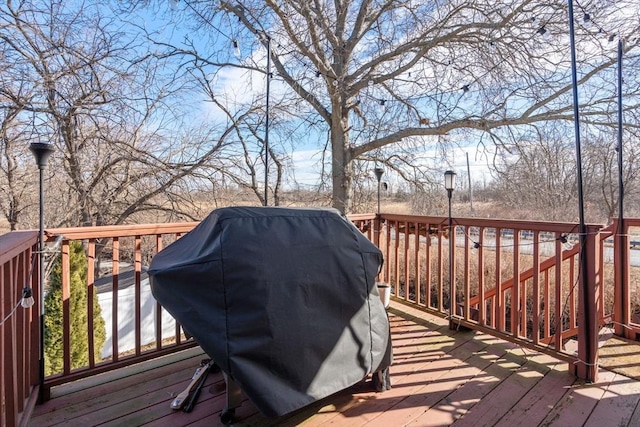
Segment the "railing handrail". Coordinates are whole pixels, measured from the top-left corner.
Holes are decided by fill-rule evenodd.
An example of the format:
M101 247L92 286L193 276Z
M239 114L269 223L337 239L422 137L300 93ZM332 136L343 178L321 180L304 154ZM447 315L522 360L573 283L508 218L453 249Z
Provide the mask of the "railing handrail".
M0 236L0 265L15 257L37 244L38 236L38 231L14 231Z
M486 218L474 217L453 217L454 225L465 226L481 226L493 228L505 228L536 231L544 231L564 233L578 233L579 224L570 222L542 221L536 221ZM440 216L428 216L395 214L380 214L384 220L396 221L423 222L446 225L448 217ZM594 223L590 223L585 225L590 228L600 229L602 225Z
M187 222L183 223L144 224L118 225L82 227L62 228L50 228L45 231L47 241L53 241L57 236L61 235L70 240L94 239L114 237L133 237L139 235L154 235L180 232L184 233L189 231L196 226L199 222Z

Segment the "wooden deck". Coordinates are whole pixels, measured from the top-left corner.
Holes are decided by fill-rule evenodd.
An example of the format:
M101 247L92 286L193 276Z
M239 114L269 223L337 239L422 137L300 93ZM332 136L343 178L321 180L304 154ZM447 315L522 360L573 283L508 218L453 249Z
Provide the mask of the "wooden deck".
M598 384L583 384L568 373L567 365L548 356L526 350L484 334L470 331L451 331L444 320L420 313L421 320L413 317L417 313L406 307L393 304L390 308L395 361L391 369L392 390L374 393L368 380L303 409L278 419L267 419L246 399L236 413L236 426L317 426L321 425L382 427L397 426L542 426L640 426L640 382L603 369ZM198 349L117 371L118 379L114 379L114 373L92 378L52 389L52 400L36 407L29 426L65 425L76 426L221 426L219 415L225 403L224 381L221 374L210 374L196 406L191 413L170 410L169 405L173 397L185 388L204 355Z

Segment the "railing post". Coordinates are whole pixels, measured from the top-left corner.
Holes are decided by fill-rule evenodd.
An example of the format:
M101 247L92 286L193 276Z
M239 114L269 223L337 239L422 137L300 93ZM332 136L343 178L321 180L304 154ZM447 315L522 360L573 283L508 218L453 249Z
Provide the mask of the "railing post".
M580 279L578 285L579 293L578 304L578 360L570 368L577 377L592 382L597 382L598 366L598 332L599 328L598 315L598 304L601 300L598 284L598 264L599 249L597 232L599 228L592 226L586 226L586 236L580 236L584 246L580 252L581 257L580 264L584 263L584 269L580 269Z
M615 319L614 330L616 335L631 338L629 331L625 326L629 325L631 321L630 314L630 301L629 286L630 280L628 264L628 252L629 244L627 227L624 222L614 218L614 262L615 269L614 270L614 321Z

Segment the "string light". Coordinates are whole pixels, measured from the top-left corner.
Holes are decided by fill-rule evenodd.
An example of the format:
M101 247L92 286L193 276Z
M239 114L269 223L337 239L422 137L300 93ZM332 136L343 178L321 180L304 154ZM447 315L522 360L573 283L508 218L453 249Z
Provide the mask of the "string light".
M616 36L615 34L611 34L607 31L605 31L602 27L592 20L591 16L580 3L580 2L576 0L575 2L582 12L583 14L583 21L585 24L589 23L594 26L598 29L597 34L608 34L608 41L610 42L614 41Z
M32 307L35 303L35 301L33 297L33 293L31 287L25 287L22 292L21 306L24 308L28 308Z
M234 54L237 58L239 58L241 57L241 53L238 41L235 39L233 39L232 44L233 44Z
M35 301L33 297L32 289L28 286L24 287L22 292L22 296L20 300L13 308L0 322L1 327L7 320L11 318L16 311L18 307L28 308L34 305ZM31 258L31 264L28 272L27 279L28 284L31 280L35 266L37 257L35 255L36 252L33 252Z

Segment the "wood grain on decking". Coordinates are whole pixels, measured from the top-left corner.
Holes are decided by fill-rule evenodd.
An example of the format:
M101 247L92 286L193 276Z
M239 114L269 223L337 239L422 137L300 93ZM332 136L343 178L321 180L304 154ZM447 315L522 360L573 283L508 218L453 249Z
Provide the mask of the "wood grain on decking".
M279 419L269 419L261 415L250 401L245 400L236 413L237 426L393 426L521 426L640 426L640 382L603 369L598 384L584 384L569 374L567 364L541 354L526 350L479 332L450 330L447 321L394 303L391 318L395 362L391 369L392 389L381 393L373 392L369 382L365 381ZM184 359L147 369L141 368L122 378L91 385L87 390L77 383L54 391L54 399L36 407L30 426L69 425L86 426L222 426L218 416L225 406L224 382L221 373L210 374L192 413L170 410L169 403L188 383L204 354L192 350Z

